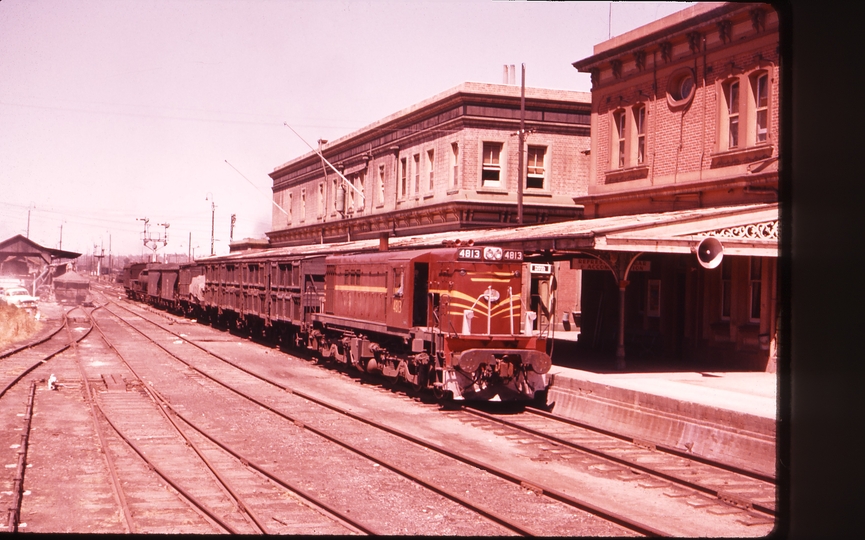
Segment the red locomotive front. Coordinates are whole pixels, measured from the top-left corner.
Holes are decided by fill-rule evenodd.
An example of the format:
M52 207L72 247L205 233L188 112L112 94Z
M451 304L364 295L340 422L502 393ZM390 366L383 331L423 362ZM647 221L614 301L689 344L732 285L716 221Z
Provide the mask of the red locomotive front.
M310 333L311 343L326 355L356 365L361 369L403 379L419 387L428 387L440 394L459 399L497 400L525 400L546 389L551 362L546 352L546 340L534 334L531 323L534 315L523 310L522 252L494 247L469 246L408 252L388 252L328 257L325 281L326 297L323 313L313 315L314 326Z

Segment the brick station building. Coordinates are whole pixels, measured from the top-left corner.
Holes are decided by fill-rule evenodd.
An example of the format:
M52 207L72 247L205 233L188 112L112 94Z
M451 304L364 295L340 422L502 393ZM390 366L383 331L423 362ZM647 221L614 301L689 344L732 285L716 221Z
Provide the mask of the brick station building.
M701 3L597 45L592 56L572 64L592 76L592 93L526 88L526 127L529 132L524 150L523 223L535 226L510 232L517 224L518 143L520 90L518 86L466 83L320 147L321 154L343 174L339 176L313 151L276 168L271 175L274 195L273 230L267 233L272 248L361 240L421 236L453 230L452 238L477 238L524 250L534 261L552 263L558 278L558 308L579 318L581 350L613 356L619 369L661 356L691 368L704 364L714 369L774 370L778 315L778 235L780 51L778 14L766 4ZM551 298L550 281L534 280L526 294L547 303ZM699 245L713 248L701 265L694 252Z
M468 82L444 92L339 139L321 145L321 154L351 182L350 187L313 151L276 168L272 173L274 203L272 228L267 234L273 247L411 235L474 228L507 227L517 224L518 158L518 133L520 122L520 86ZM576 219L582 215L582 207L573 201L574 194L585 194L588 180L590 97L587 93L526 87L525 124L527 132L523 201L523 223L530 224Z
M575 69L592 74L591 157L587 194L577 194L574 200L584 208L586 218L700 209L747 205L762 209L757 214L745 212L742 223L709 219L689 223L688 236L695 240L711 234L726 248L717 268L703 268L686 246L650 229L586 253L615 271L583 271L583 331L584 343L597 348L612 347L620 309L614 299L621 294L624 310L624 342L631 342L631 352L653 343L655 349L689 363L704 361L727 369L775 369L773 356L778 316L777 278L778 236L780 53L778 13L768 4L702 3L596 45L592 56L573 63ZM649 270L629 272L624 269L635 260L649 262ZM760 214L759 224L744 218Z

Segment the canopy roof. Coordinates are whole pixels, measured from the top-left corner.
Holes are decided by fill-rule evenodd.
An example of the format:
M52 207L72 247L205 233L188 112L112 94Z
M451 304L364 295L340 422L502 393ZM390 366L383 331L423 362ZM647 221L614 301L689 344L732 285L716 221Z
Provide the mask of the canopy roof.
M0 243L0 255L18 257L40 257L45 263L49 263L53 260L60 259L74 259L82 255L79 253L44 247L21 235L17 235L1 242Z
M527 256L564 256L592 250L667 253L690 253L706 236L714 236L723 244L726 255L778 257L778 203L722 207L701 208L668 212L628 215L498 229L455 231L422 235L389 238L388 250L397 250L439 247L443 245L496 245L523 250ZM370 251L379 250L379 239L351 242L308 245L249 251L199 260L239 261L274 256L313 255Z

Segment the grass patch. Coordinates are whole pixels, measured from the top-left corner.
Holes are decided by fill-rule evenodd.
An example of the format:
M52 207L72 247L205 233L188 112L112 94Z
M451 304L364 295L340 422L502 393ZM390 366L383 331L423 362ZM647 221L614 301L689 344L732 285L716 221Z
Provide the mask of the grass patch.
M36 333L40 329L41 323L32 315L27 313L25 310L4 304L0 304L0 351L4 350L9 347L13 343L26 340Z

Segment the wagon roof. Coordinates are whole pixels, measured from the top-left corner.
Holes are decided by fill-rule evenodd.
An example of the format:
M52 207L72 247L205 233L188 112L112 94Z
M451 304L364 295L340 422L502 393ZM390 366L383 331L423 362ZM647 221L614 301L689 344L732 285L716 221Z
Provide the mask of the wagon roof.
M54 283L89 283L89 279L71 270L58 277L54 279Z
M456 259L457 248L451 247L444 248L431 248L408 251L379 251L357 255L345 254L339 254L328 257L328 262L339 262L343 259L349 260L353 263L370 263L411 261L430 254L436 255L450 259Z

